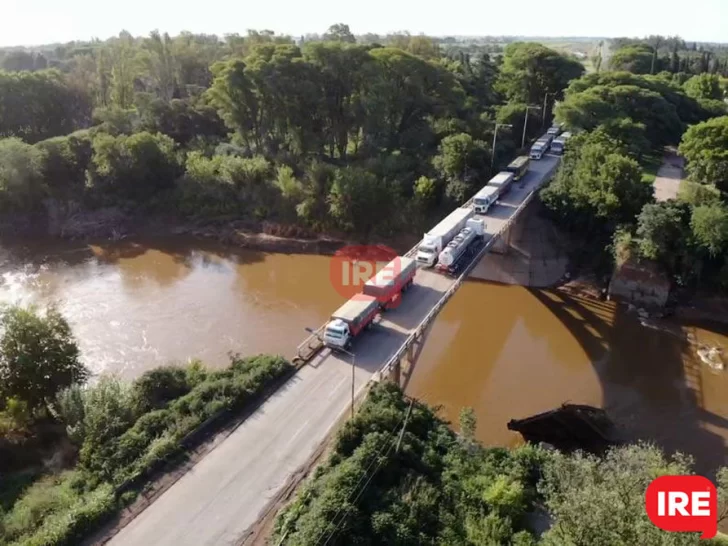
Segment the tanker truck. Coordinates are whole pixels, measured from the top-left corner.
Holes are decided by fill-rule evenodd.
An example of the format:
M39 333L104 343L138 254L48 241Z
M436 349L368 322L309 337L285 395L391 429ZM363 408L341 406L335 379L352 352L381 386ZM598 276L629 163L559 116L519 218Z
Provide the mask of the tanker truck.
M365 295L375 297L379 303L381 310L384 311L404 292L413 284L417 268L416 260L406 257L397 257L385 266L373 277L364 285L363 292Z
M418 263L431 267L435 265L438 255L443 249L463 228L468 220L473 216L474 212L471 207L456 209L429 232L425 233L423 239L418 247L416 258Z
M354 296L333 313L324 330L323 339L324 345L335 350L340 349L348 350L354 338L371 325L380 311L380 305L376 297L359 293Z
M446 272L452 275L458 274L473 256L484 240L485 226L483 219L469 219L465 228L461 230L457 236L443 249L439 256L437 269L442 272Z

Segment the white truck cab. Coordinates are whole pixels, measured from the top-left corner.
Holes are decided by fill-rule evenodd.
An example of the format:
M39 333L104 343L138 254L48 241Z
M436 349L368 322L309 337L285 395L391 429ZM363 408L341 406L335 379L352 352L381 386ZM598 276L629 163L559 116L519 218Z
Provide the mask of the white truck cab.
M418 247L416 258L417 262L429 267L433 266L441 249L437 243L438 241L432 238L425 237Z
M323 340L325 345L329 347L340 348L347 349L351 344L352 337L347 323L340 319L332 319L327 325L324 331Z

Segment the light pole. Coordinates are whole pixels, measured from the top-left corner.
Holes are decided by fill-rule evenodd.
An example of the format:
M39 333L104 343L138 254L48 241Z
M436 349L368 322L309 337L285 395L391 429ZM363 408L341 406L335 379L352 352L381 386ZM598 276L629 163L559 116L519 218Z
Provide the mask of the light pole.
M525 116L523 133L522 138L522 144L521 148L524 148L525 144L526 133L528 118L529 110L533 109L537 110L541 108L538 106L526 106L526 111Z
M547 104L547 100L549 95L555 95L555 93L553 92L546 92L545 95L544 99L544 103L542 117L542 128L543 128L545 124L545 120Z
M495 155L495 148L498 130L501 127L507 127L512 128L512 124L500 124L496 123L495 125L493 143L492 147L491 162L491 173L493 168Z
M352 372L351 379L351 417L353 420L354 414L355 386L355 354L343 348L336 349L346 354L350 357L351 361L351 368ZM304 328L308 333L316 334L315 330L309 327Z

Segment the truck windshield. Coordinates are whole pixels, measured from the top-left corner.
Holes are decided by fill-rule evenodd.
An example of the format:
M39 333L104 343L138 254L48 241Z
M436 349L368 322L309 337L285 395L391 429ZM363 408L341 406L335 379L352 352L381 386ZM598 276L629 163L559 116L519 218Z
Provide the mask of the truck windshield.
M333 328L327 328L326 331L326 335L330 337L337 338L341 338L343 335L343 330L341 330Z
M428 247L419 247L419 252L426 254L434 254L434 248Z
M478 206L483 206L487 205L488 201L485 199L476 198L475 200L474 198L474 204Z

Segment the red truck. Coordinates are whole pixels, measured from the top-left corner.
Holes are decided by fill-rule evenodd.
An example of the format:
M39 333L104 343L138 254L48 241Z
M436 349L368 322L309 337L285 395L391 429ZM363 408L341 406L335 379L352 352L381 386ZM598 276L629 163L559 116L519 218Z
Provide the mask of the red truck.
M399 296L413 284L417 268L416 261L410 258L404 257L397 257L384 267L364 285L363 294L374 297L379 301L381 309L384 311L394 303Z

